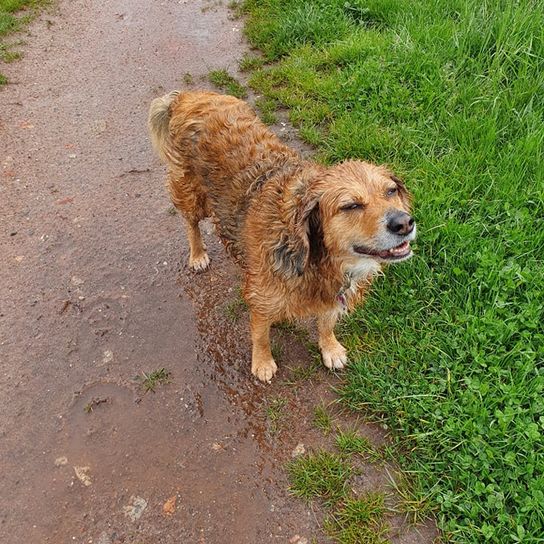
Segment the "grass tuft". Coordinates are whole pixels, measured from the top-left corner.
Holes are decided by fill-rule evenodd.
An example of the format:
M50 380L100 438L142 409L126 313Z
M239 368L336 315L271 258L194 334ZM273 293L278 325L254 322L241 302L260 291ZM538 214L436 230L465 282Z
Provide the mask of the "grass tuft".
M372 462L380 461L382 458L381 454L374 448L366 437L360 435L354 430L346 430L344 431L339 431L336 437L336 445L341 452L345 454L358 454Z
M296 386L303 382L311 379L317 375L322 365L320 361L314 358L311 362L302 364L302 365L295 367L289 367L290 372L289 377L284 380L284 383L287 385Z
M171 379L171 372L165 369L166 368L162 368L152 372L148 374L144 372L142 374L142 384L145 392L155 392L157 386L166 384L170 383Z
M211 83L220 89L225 91L229 94L238 98L247 98L247 92L243 85L242 85L232 76L225 70L209 71L208 78Z
M281 423L285 415L285 409L287 402L286 398L280 397L276 397L268 401L266 407L266 416L268 424L268 430L270 435L275 435L280 429Z
M225 314L231 321L236 322L240 319L245 311L247 311L247 304L243 298L242 291L239 286L236 291L236 295L232 300L225 304L224 309Z
M278 119L275 113L277 106L276 101L263 98L259 98L256 102L256 106L259 111L259 116L264 123L268 125L272 125L277 123Z
M333 421L332 417L323 404L317 405L314 410L313 421L314 426L322 431L323 433L328 434L330 433L333 427Z
M390 541L386 537L388 527L384 517L384 495L380 493L371 493L359 498L349 498L327 518L324 523L325 532L336 542L340 544L385 544Z
M264 58L260 56L245 54L239 62L239 66L240 70L246 72L250 72L254 70L262 67L266 62Z
M328 506L335 504L344 499L347 493L347 483L354 469L339 456L325 451L319 451L296 459L287 466L291 482L291 491L296 495L307 500L319 498Z

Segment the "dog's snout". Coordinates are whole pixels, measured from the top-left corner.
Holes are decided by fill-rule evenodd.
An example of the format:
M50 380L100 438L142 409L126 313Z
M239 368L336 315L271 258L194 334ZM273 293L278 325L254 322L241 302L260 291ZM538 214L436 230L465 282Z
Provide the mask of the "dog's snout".
M391 232L398 235L408 235L413 231L415 222L414 218L407 213L399 211L400 212L395 212L389 216L387 224L387 229Z

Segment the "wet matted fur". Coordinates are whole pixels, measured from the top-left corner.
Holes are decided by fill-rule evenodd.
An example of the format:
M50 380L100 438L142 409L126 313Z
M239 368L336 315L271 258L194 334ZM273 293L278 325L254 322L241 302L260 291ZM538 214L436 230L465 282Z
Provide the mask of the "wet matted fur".
M189 264L196 271L207 269L209 260L199 229L199 221L211 215L228 252L244 269L243 293L250 311L252 344L252 373L261 380L269 381L278 370L270 349L269 331L274 321L316 315L323 363L329 368L341 369L347 361L346 350L334 336L334 326L340 316L360 301L382 263L406 260L412 255L410 243L415 237L415 225L410 213L410 197L403 183L386 168L361 161L347 161L328 167L305 160L294 150L283 144L258 118L248 104L233 97L202 91L181 93L176 91L151 102L149 124L153 146L168 166L168 186L173 203L185 218L190 248Z

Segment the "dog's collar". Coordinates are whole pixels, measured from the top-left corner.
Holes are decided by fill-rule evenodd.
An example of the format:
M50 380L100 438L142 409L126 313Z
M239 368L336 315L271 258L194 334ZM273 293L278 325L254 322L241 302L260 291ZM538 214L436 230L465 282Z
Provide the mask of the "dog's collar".
M340 305L343 312L347 311L348 306L347 301L346 293L351 287L353 280L351 274L344 274L344 281L341 287L336 296L336 299Z

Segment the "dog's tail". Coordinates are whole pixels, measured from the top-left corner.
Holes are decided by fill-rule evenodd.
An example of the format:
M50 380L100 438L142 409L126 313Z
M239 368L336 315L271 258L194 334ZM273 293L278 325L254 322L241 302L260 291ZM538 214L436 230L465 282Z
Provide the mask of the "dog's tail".
M180 93L180 91L175 90L159 98L154 99L151 103L149 111L148 123L152 144L159 157L165 161L167 160L166 145L169 134L169 124L171 116L171 104Z

